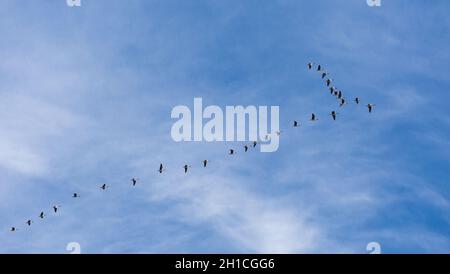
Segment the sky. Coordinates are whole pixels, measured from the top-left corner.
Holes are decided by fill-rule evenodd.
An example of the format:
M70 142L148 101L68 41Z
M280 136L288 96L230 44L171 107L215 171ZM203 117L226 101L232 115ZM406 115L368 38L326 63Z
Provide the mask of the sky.
M72 242L79 243L82 253L368 253L366 246L372 242L379 243L382 253L448 253L450 249L450 113L449 106L450 20L447 15L450 5L449 1L381 0L381 7L369 7L365 0L266 0L164 0L83 0L80 7L69 8L64 0L21 1L0 0L0 253L68 253L65 246ZM171 109L178 105L193 106L194 97L202 97L204 105L280 106L281 145L276 153L242 152L243 142L174 142L171 137ZM320 63L350 102L342 108L328 92L318 73L306 69L307 62ZM168 168L162 175L156 172L161 162ZM372 114L367 112L366 103L377 104ZM334 122L328 114L333 109L340 113ZM313 111L320 120L314 123L308 121ZM182 173L185 163L193 166L188 174ZM53 204L61 205L58 214L51 213ZM98 189L103 182L111 186L106 192ZM238 155L226 155L229 148L238 149ZM211 161L206 169L200 166L204 158ZM140 179L136 187L131 187L132 176ZM293 119L301 122L300 128L292 128ZM363 103L357 105L351 101L358 95ZM24 225L27 219L34 219L31 228ZM43 221L37 217L42 210L47 214ZM74 192L81 194L79 200L71 197ZM19 229L13 233L9 231L13 225Z

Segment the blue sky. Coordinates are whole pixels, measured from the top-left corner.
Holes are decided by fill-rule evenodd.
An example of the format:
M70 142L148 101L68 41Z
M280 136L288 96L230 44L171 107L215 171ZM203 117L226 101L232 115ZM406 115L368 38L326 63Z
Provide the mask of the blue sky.
M245 0L147 1L83 0L80 8L68 8L63 0L29 1L2 0L0 15L0 247L0 253L66 253L66 243L79 241L83 253L365 253L368 242L379 242L384 253L447 253L450 248L450 161L449 61L450 21L447 15L450 4L446 1L383 0L380 8L370 8L364 0L267 1ZM177 105L192 106L194 97L202 97L205 105L279 105L282 134L277 153L241 153L231 159L225 154L230 147L240 147L241 143L174 143L170 136L172 108ZM308 61L320 62L349 99L359 95L363 102L378 105L370 116L364 106L351 104L344 107L335 123L325 116L338 107L316 73L306 71ZM316 124L307 123L311 111L317 113L320 119ZM156 171L160 162L166 163L168 171L161 176ZM293 119L306 123L299 130L290 129ZM192 172L185 176L181 168L186 162L193 165ZM60 214L52 215L50 211L54 203L61 204ZM204 158L212 160L208 170L199 168ZM130 188L131 177L140 177L139 187ZM98 189L103 182L112 186L105 194ZM42 209L50 215L42 222L37 217ZM30 218L36 221L29 230L23 224ZM75 190L83 196L77 200L70 198ZM20 228L15 234L8 231L12 225Z

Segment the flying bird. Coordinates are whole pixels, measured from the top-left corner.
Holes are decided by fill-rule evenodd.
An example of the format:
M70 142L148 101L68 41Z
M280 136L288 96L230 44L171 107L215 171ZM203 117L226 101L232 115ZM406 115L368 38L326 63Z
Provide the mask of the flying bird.
M203 167L206 167L209 162L208 160L203 160L202 163L203 163Z
M309 62L311 63L307 63L309 64L307 65L309 70L311 70L313 66L313 63Z
M371 113L373 109L376 105L372 104L368 104L367 106L369 111L369 113Z
M294 121L293 126L294 127L298 127L299 125L298 121Z
M332 79L327 79L326 81L327 87L329 87L332 81Z
M341 99L343 95L341 91L339 91L337 96L339 100L340 99Z
M136 185L139 179L137 178L132 178L131 181L133 186L137 186Z
M247 152L249 148L247 145L244 145L244 152Z
M187 174L188 169L192 166L190 166L186 164L186 165L183 166L185 174L186 172Z
M360 100L357 96L355 99L356 104L359 104L360 102Z
M252 145L254 149L256 147L257 143L256 141L253 141Z
M332 86L328 89L330 90L330 94L333 94L335 90L336 89Z
M75 198L79 198L79 197L78 193L74 193L72 197Z
M328 74L325 72L323 72L322 75L322 79L324 79Z
M332 116L333 120L336 120L337 112L336 111L332 111L330 115Z
M58 213L57 212L60 206L58 205L54 205L53 207L54 213Z
M317 119L315 114L313 113L312 112L311 119L309 120L313 121L317 121L319 119Z
M105 184L104 184L100 187L102 190L106 190L109 186L108 186Z
M32 220L27 220L26 224L29 226L31 226L32 222Z
M159 167L158 171L160 174L164 171L166 170L163 168L163 164L161 163Z
M317 71L321 71L322 68L320 64L319 64L317 68Z
M230 149L229 151L229 155L234 155L235 154L235 150L234 149Z
M346 103L345 99L343 98L341 98L340 107L344 106Z
M16 228L15 227L11 227L10 231L13 232L17 231L16 230Z
M39 218L43 219L45 215L44 212L41 212L39 216Z

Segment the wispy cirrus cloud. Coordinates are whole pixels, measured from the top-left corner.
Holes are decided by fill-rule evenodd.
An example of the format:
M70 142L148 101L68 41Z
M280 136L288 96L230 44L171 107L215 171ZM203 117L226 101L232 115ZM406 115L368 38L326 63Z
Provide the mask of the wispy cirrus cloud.
M363 1L323 1L310 2L277 1L266 4L236 1L226 3L171 1L161 4L156 1L106 1L86 2L77 10L48 3L24 6L8 0L5 11L15 16L1 16L0 35L14 42L20 33L22 43L1 45L0 84L0 172L5 179L0 210L4 237L0 252L37 253L64 252L67 242L79 241L86 253L207 252L364 252L367 242L380 241L383 252L445 252L448 248L448 193L446 189L448 161L445 138L448 128L445 90L449 85L443 69L448 57L442 46L448 37L435 36L439 30L407 19L423 11L421 4L406 5L410 0L387 5L375 10L367 7ZM231 158L225 153L229 147L241 147L236 143L174 143L170 138L170 109L177 104L191 105L194 96L203 96L205 104L227 105L238 104L280 105L283 131L280 150L276 154L242 153ZM310 60L322 62L350 103L355 95L378 105L370 116L363 105L350 104L341 109L325 89L318 74L306 71L305 64ZM12 236L6 232L11 224L23 225L26 218L33 218L56 202L62 203L62 212ZM446 3L431 5L423 18L434 18ZM155 171L161 161L167 166L167 172L160 177ZM130 189L130 178L136 176L141 178L138 188ZM328 118L331 109L337 109L340 113L335 123ZM306 121L313 111L321 119L314 125ZM183 175L182 166L188 162L195 166L189 174ZM97 190L104 181L112 188L106 194ZM207 157L212 165L204 170L199 163ZM298 130L291 127L293 118L302 121ZM70 199L73 191L83 193L80 200ZM398 9L404 10L405 16L398 16Z

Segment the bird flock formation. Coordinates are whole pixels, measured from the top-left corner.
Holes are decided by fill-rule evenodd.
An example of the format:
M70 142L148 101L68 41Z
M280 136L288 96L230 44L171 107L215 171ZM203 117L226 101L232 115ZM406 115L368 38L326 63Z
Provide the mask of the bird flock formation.
M322 65L318 64L316 67L313 62L307 63L308 70L316 69L317 72L320 73L321 79L325 80L326 87L328 88L331 95L336 97L339 103L339 107L343 107L347 104L347 100L344 96L343 92L339 89L332 85L333 79L329 78L329 73L324 70ZM375 106L375 104L368 103L366 106L368 110L371 114ZM334 110L330 113L333 120L337 119L338 112ZM316 115L312 113L310 121L317 121L318 119ZM361 102L360 97L355 97L354 101L358 106ZM294 121L294 128L300 124L296 121Z
M329 78L329 73L324 70L321 64L319 64L316 66L311 62L307 64L308 70L316 70L324 81L331 95L335 96L339 103L339 107L344 107L347 103L346 99L343 94L343 92L332 85L333 79ZM258 141L252 141L252 142L243 146L243 150L245 153L249 151L249 149L254 148L258 145ZM60 204L56 204L52 206L51 210L53 214L57 214L60 208ZM166 171L165 167L161 162L157 171L157 172L161 174ZM338 112L334 110L330 112L330 115L334 121L337 119ZM135 178L131 178L131 182L132 188L136 186L140 178ZM186 163L183 167L184 173L186 174L192 166ZM371 114L375 106L376 105L368 103L366 106ZM206 168L211 161L205 159L201 162L203 168ZM103 184L98 188L102 191L106 191L110 186L106 184ZM310 121L314 122L319 120L315 113L312 113L311 116ZM26 227L30 227L33 223L33 219L29 219L24 223ZM40 219L43 219L47 216L45 212L41 211L39 215L36 216ZM229 149L228 155L235 155L238 151L235 149ZM72 198L76 199L80 198L80 194L76 192L72 194ZM362 100L358 97L354 97L354 101L356 104L360 104ZM294 120L293 123L293 127L299 127L301 122ZM11 232L15 232L19 230L16 226L12 226L10 229ZM270 134L265 136L266 141L270 139ZM281 135L281 131L274 132L279 136Z

